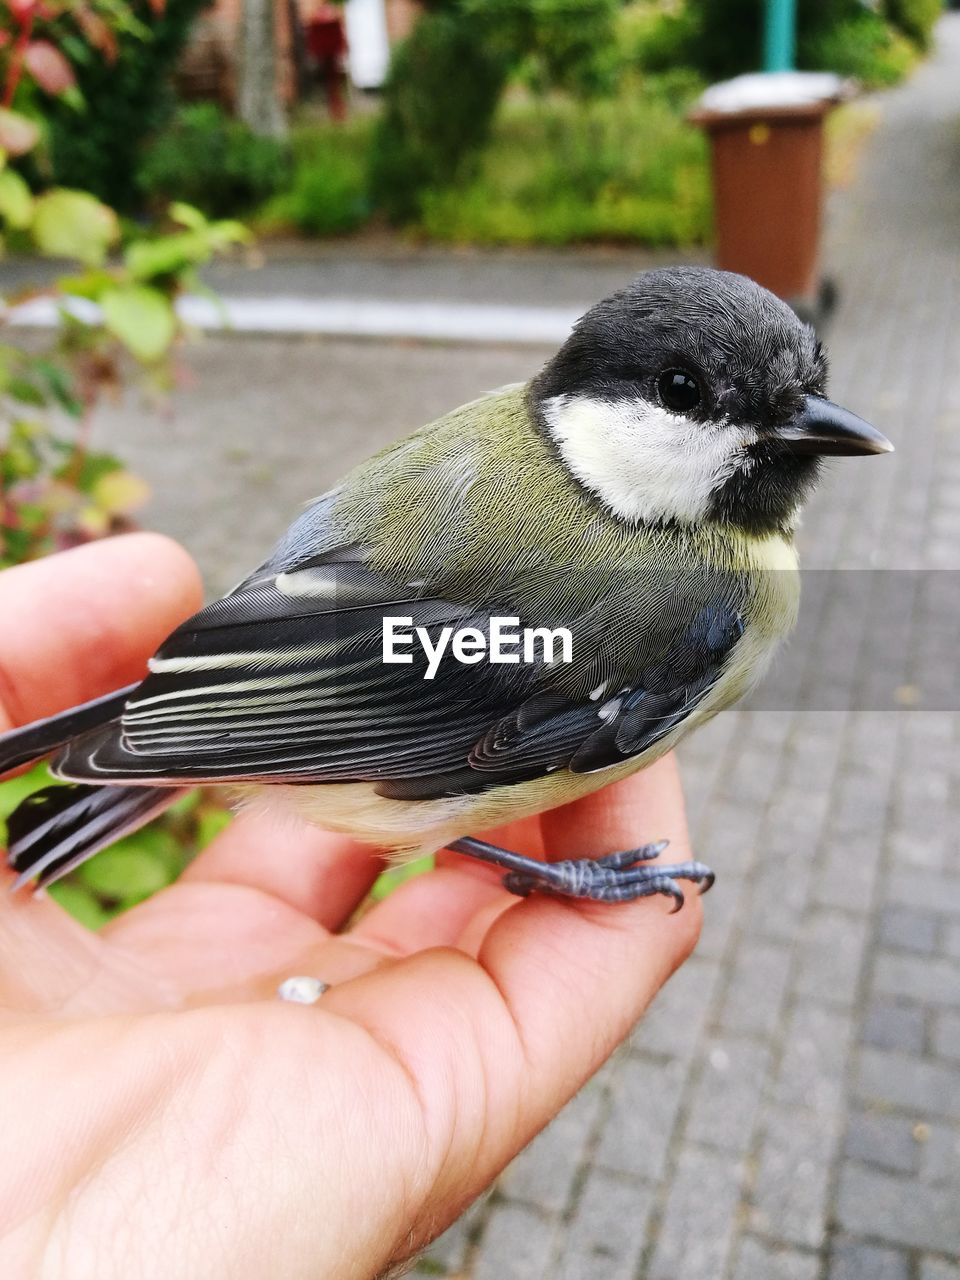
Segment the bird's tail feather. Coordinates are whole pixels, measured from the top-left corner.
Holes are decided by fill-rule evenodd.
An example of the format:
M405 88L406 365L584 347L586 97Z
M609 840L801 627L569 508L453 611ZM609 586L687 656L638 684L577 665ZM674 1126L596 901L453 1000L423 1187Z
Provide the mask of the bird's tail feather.
M14 889L35 878L38 889L49 885L103 848L144 825L182 795L183 789L173 788L106 786L68 784L45 788L27 797L8 818L8 863L18 874Z
M129 695L138 685L132 684L124 688L0 735L0 774L47 756L80 734L109 722L119 716Z

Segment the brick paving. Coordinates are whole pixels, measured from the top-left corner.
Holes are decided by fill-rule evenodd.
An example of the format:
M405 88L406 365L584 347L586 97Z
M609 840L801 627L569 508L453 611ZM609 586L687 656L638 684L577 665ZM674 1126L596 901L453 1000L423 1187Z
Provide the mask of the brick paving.
M429 1251L422 1270L477 1280L960 1280L960 780L957 702L945 710L898 711L868 674L852 707L848 686L881 655L892 625L905 624L908 643L921 644L928 624L920 594L906 617L884 617L855 636L827 615L808 625L799 708L837 705L846 709L750 709L723 716L681 750L698 852L719 871L699 952L664 992L625 1048L507 1171L490 1197ZM833 198L826 257L842 295L829 335L835 396L875 422L898 443L895 461L837 466L810 510L802 535L805 565L826 569L960 569L960 356L956 310L960 274L960 20L944 19L937 54L905 87L882 98L882 118L853 188ZM889 575L893 607L915 583L906 575ZM838 672L840 702L826 701L821 681Z
M423 1259L420 1272L466 1280L960 1280L960 794L955 640L944 645L944 607L957 634L954 582L916 571L960 569L960 352L955 311L960 272L960 13L943 19L936 55L904 87L882 97L882 118L851 189L833 198L825 255L842 297L828 336L835 397L875 421L898 445L893 459L838 463L809 509L802 535L805 566L825 570L899 570L888 574L809 574L800 637L775 680L753 707L721 716L682 751L696 848L719 872L699 947L616 1057ZM198 377L169 423L146 418L130 404L101 421L102 434L156 486L149 522L180 537L198 555L212 589L224 589L263 554L291 511L375 447L485 388L528 376L548 352L336 341L211 339L188 357ZM452 270L466 295L523 301L590 301L644 261L625 253L609 261L520 259L489 272L477 262L436 268L422 287L439 291ZM365 263L369 293L396 267ZM910 692L926 710L897 711L894 690Z

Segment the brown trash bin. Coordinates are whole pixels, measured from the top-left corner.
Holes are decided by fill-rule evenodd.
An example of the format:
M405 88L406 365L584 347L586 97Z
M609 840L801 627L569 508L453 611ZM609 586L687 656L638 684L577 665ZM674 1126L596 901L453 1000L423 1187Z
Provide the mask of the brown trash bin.
M704 128L710 138L715 209L715 256L718 267L748 275L806 313L819 311L822 299L819 272L819 252L822 200L823 125L825 116L840 99L840 94L805 102L764 106L749 105L737 110L716 110L702 105L691 114L690 120Z

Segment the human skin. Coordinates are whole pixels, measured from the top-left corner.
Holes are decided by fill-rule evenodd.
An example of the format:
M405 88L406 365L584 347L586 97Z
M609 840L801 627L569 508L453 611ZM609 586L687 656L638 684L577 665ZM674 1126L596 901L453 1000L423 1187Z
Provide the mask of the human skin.
M440 854L436 869L409 882L349 924L384 862L349 839L252 811L242 814L173 885L93 935L45 896L0 893L0 1274L15 1280L151 1277L232 1280L368 1280L420 1249L454 1220L611 1054L697 940L701 916L695 889L677 916L662 897L614 906L507 894L491 870L455 854ZM169 630L200 605L200 578L185 552L157 535L137 534L78 549L0 574L0 731L131 682ZM665 862L689 857L678 772L670 757L623 783L498 833L498 844L551 858L601 853L670 836ZM318 976L333 985L314 1006L278 1001L276 986L293 973Z

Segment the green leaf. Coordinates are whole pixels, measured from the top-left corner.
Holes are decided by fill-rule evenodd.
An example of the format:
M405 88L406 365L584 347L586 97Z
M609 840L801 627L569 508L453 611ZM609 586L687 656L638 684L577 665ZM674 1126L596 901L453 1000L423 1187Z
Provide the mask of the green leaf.
M78 869L77 876L86 887L101 897L128 905L141 901L168 885L173 880L173 871L166 857L158 855L141 840L139 848L133 836L104 851Z
M59 478L70 477L75 488L83 493L91 494L102 477L114 471L122 469L122 465L113 455L97 452L91 452L84 455L78 469L74 444L70 441L63 441L61 451L64 455L62 467L55 473Z
M37 357L33 362L33 368L44 381L51 395L56 402L66 413L75 418L79 418L83 415L84 407L75 390L70 370L58 365L52 361Z
M167 352L176 332L176 318L170 301L158 290L142 284L134 284L106 290L101 296L100 301L106 326L140 361L149 362L157 360Z
M371 896L377 901L385 899L403 883L408 880L432 870L435 864L434 855L428 855L403 865L389 868L378 877L371 890Z
M0 108L0 146L8 155L17 156L27 153L35 146L39 139L40 133L38 126L26 116L5 108Z
M168 211L170 219L191 230L201 230L207 227L208 221L201 211L186 202L176 202L171 204Z
M171 817L182 819L192 815L201 803L202 794L198 789L187 792L171 804L167 812Z
M151 857L165 865L170 878L176 877L181 867L183 859L181 847L177 838L161 818L159 822L153 823L119 842L115 847L120 848L131 848L148 853Z
M119 237L119 223L115 212L87 193L63 188L50 191L36 199L32 231L38 249L47 256L75 258L92 266L98 265L104 260L107 250Z
M220 250L235 245L252 243L254 239L253 233L242 223L236 220L221 220L210 224L207 229L210 244L216 249Z
M229 810L216 808L207 808L200 814L197 822L196 843L198 852L203 849L229 826L232 820L232 815Z
M8 394L16 401L34 407L43 407L46 403L46 398L41 391L26 379L17 376L10 378L6 388Z
M15 367L19 366L25 356L22 350L10 344L0 344L0 368L6 376Z
M56 287L60 294L97 300L104 290L116 284L117 280L116 274L108 269L97 267L78 274L71 274L58 277Z
M28 185L18 173L9 169L4 169L0 174L0 214L12 228L23 229L29 225L32 217L34 203Z
M142 507L150 498L150 488L143 479L124 469L117 469L102 476L94 486L92 494L93 500L100 509L111 516L121 516L126 515Z
M212 254L204 232L189 231L161 237L155 240L137 241L128 246L125 255L125 262L132 275L139 280L147 280L159 277L173 276L198 263L206 262Z
M192 267L206 263L217 252L236 244L247 243L253 238L249 230L239 222L228 220L209 223L204 219L201 224L191 217L187 230L166 235L150 240L136 241L129 245L125 254L125 265L137 279L144 280L171 276L180 277ZM184 214L179 220L185 224L193 211L190 206L176 205L172 207Z

